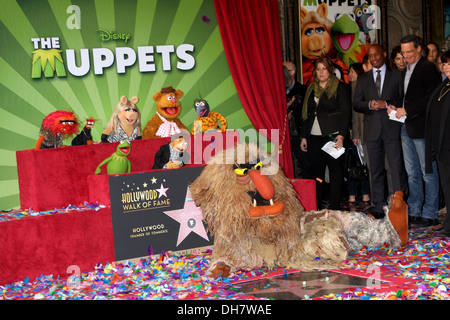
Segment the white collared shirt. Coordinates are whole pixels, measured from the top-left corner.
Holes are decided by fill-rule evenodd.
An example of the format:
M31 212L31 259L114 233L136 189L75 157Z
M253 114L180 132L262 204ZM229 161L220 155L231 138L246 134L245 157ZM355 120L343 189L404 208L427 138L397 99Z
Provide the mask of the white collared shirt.
M406 70L404 82L404 93L406 94L407 89L413 72L415 68L415 67L420 59L420 57L416 62L412 64L408 64L406 68Z
M384 64L379 68L372 67L374 83L376 83L377 71L377 70L381 70L380 75L381 80L380 85L380 95L381 97L384 82L386 71L386 64ZM369 100L368 106L371 111L370 102ZM387 107L387 102L386 105Z

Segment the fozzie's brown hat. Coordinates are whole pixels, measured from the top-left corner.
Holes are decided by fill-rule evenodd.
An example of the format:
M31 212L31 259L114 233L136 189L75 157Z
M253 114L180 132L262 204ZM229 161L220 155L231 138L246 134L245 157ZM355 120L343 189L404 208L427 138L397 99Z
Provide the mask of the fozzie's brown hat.
M170 86L168 87L162 88L161 93L168 93L175 92L175 88L174 90L172 86Z

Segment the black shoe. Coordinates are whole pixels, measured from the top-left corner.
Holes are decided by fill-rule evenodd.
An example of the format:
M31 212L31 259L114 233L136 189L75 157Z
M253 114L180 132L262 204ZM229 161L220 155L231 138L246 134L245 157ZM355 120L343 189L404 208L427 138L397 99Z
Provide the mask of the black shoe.
M411 223L411 226L414 227L428 227L435 226L439 224L439 220L437 219L420 218L415 221L416 222Z
M421 219L421 217L413 216L408 216L408 225L411 227Z
M371 213L371 212L375 211L375 206L371 205L369 206L362 211L365 213Z
M370 217L370 216L376 219L383 219L385 217L385 213L383 212L376 211L375 207L373 206L371 206L365 210L364 209L364 213Z
M385 217L385 213L383 212L373 212L367 215L372 216L376 219L383 219Z

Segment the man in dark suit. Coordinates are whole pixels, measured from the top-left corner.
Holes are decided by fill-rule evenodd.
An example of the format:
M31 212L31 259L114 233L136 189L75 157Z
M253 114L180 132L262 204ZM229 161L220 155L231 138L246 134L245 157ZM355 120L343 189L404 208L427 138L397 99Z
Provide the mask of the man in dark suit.
M432 173L425 173L425 122L427 105L431 94L441 82L441 78L435 65L422 56L422 48L419 37L412 35L407 35L401 39L401 51L407 62L407 66L403 71L404 98L402 108L397 109L397 118L406 115L406 119L401 130L402 147L406 170L408 175L409 196L407 201L410 224L414 227L426 227L438 224L439 196L439 179L436 161L432 161ZM422 187L425 182L425 191Z
M378 44L372 44L367 51L373 69L358 77L353 104L354 110L364 114L364 141L367 147L370 168L371 182L371 198L374 206L372 215L378 218L384 217L383 208L386 204L385 191L385 154L389 163L394 192L399 191L406 192L406 178L401 154L400 123L389 119L387 110L389 106L401 106L402 96L401 75L399 71L388 68L385 62L386 58L386 51Z

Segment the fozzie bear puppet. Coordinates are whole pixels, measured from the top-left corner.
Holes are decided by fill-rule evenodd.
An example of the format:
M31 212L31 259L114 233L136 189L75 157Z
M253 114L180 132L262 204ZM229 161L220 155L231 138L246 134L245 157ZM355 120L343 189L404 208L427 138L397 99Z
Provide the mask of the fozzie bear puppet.
M185 125L178 119L182 108L179 99L183 97L184 93L178 89L173 89L171 86L163 88L152 97L156 102L156 113L144 128L142 138L146 139L164 137L169 137L175 134L181 133L180 129L184 129L189 132Z

